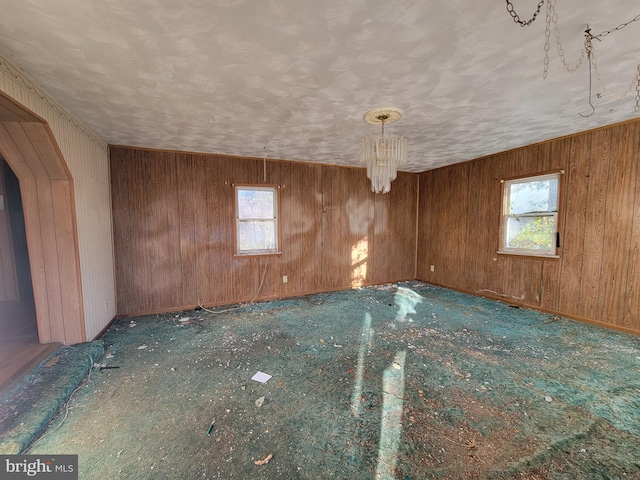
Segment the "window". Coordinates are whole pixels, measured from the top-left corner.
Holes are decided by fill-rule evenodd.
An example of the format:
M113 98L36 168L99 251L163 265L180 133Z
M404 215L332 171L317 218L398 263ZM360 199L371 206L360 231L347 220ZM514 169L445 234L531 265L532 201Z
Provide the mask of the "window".
M262 186L238 185L235 187L236 199L236 250L238 254L252 255L278 253L278 186Z
M556 256L556 250L558 246L558 225L559 185L561 173L543 175L503 181L503 198L500 253L542 256Z

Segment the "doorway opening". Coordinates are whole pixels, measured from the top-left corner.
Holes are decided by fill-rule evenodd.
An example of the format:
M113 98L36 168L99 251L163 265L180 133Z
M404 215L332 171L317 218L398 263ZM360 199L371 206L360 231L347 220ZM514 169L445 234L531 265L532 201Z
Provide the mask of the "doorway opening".
M39 344L38 331L24 218L19 182L14 173L4 159L0 156L0 329L0 392L10 388L17 379L22 376L23 372L31 367L35 359L40 359L52 349L51 345Z
M18 181L23 211L22 215L28 248L28 269L24 260L14 257L11 249L4 249L11 254L0 257L6 268L1 272L0 301L11 299L16 307L21 299L32 298L37 326L33 349L24 345L14 349L15 341L6 342L11 348L0 347L0 392L41 360L61 344L73 344L85 341L84 318L77 232L72 177L53 134L46 121L12 98L0 91L0 153ZM0 312L1 317L16 317L16 312ZM13 242L7 226L6 244ZM3 189L5 167L0 165ZM31 291L27 286L30 276ZM8 217L4 222L9 225ZM5 278L13 279L10 283Z
M23 209L19 182L13 171L1 155L0 157L0 256L2 263L3 279L3 286L0 296L0 310L3 314L0 318L0 333L6 333L8 328L11 332L9 336L3 334L0 338L1 343L35 334L37 339L37 324L35 316L35 308ZM25 313L24 318L17 318L12 315L4 315L8 308L11 312L17 310Z

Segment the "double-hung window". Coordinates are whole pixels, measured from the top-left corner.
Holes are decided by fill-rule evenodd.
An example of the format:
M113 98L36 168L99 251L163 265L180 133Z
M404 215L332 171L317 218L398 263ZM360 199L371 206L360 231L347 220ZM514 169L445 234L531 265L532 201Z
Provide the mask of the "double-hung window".
M503 196L500 253L506 253L520 255L549 256L555 257L559 246L558 221L559 191L561 172L543 175L520 178L503 181Z
M278 187L271 185L235 185L236 239L236 252L240 255L257 255L278 253L279 246L278 229Z

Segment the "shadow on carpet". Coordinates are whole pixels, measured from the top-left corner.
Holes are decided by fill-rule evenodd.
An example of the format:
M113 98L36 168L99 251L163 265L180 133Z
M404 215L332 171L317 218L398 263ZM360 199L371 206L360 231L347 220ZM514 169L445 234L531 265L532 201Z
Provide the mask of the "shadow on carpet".
M204 310L118 320L103 337L106 353L99 362L105 367L119 367L94 372L28 453L79 454L80 479L213 478L264 479L640 479L640 338L416 282L411 282L260 303L214 313Z

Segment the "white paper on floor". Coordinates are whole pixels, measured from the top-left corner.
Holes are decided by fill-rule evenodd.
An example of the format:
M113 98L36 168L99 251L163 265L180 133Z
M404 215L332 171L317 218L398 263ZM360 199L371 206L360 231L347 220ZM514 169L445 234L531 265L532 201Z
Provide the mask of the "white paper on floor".
M262 383L266 383L272 376L266 373L259 371L250 379Z

